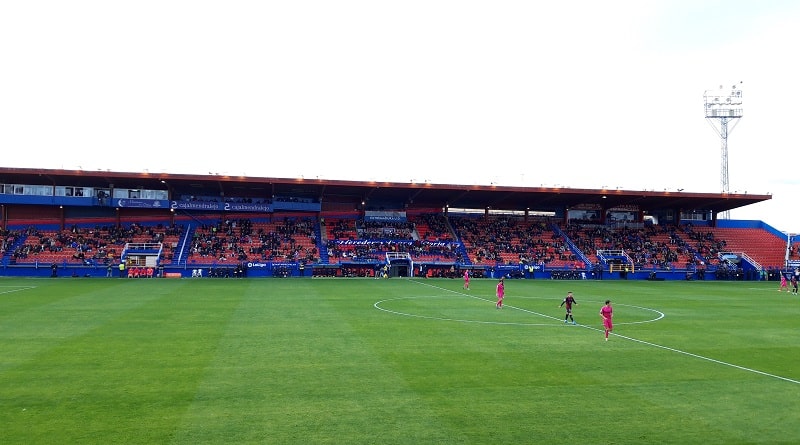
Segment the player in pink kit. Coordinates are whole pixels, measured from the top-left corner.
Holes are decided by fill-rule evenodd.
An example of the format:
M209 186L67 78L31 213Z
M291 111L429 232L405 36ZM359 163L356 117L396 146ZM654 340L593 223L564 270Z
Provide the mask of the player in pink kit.
M501 277L497 285L496 290L497 300L496 307L497 309L501 309L503 305L504 293L505 293L504 286L504 277Z
M610 300L606 300L604 305L600 310L599 314L603 320L604 329L605 333L605 341L608 341L609 331L610 333L613 329L612 315L613 311Z
M779 292L785 289L788 293L789 291L787 281L785 274L781 271L779 271L780 275L780 286L778 290Z
M464 272L463 278L464 276L464 288L465 290L469 290L470 277L469 272L470 271L466 270Z

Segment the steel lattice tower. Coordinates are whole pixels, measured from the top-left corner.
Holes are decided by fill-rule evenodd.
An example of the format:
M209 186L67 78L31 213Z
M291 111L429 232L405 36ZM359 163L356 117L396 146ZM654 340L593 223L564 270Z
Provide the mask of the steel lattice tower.
M705 116L708 122L721 138L721 181L722 193L730 193L728 165L728 136L732 132L738 121L743 115L741 81L738 86L733 84L729 94L726 93L721 85L718 91L706 90L704 94L705 110ZM728 220L730 212L726 210L721 217ZM730 122L734 125L729 126Z

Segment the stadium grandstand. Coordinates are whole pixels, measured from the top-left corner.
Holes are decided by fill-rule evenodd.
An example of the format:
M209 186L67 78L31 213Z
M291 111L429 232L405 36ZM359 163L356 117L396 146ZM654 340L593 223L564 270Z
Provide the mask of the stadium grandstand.
M37 169L0 168L0 275L15 276L174 278L337 277L460 277L467 269L475 277L537 279L776 280L781 272L800 267L799 242L762 221L717 219L724 212L770 199L770 195L631 190L371 182L314 179Z

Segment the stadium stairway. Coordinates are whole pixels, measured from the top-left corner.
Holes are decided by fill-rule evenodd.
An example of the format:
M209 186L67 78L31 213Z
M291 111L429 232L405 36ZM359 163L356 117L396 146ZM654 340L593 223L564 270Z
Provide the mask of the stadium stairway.
M314 227L315 232L316 236L316 245L319 256L319 264L328 264L329 258L328 253L328 249L326 248L327 240L327 234L324 234L320 223L318 221Z
M6 265L10 264L13 254L16 250L18 248L24 244L28 236L27 234L19 234L15 239L13 243L7 247L1 259L2 265Z

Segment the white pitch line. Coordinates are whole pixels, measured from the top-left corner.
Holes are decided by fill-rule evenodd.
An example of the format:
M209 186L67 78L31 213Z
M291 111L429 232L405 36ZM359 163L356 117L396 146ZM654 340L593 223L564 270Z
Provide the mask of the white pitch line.
M409 280L417 284L431 287L438 290L455 294L459 296L464 296L480 300L480 301L493 302L494 300L469 294L459 291L443 288L419 281ZM621 323L615 323L618 325L624 325L648 323L657 321L665 317L665 314L657 310L638 306L618 303L620 305L655 312L659 316L649 320L627 322ZM550 315L536 312L503 303L505 307L551 319L557 321L561 321L562 319L558 317L554 317ZM521 297L525 299L529 297ZM411 314L403 314L407 316ZM466 320L458 320L462 322ZM386 309L380 308L378 308L384 310Z
M789 378L742 366L681 350L649 342L618 334L612 332L610 335L653 347L669 351L699 359L745 371L795 384L800 384L800 380ZM432 287L438 289L476 298L486 301L491 301L484 298L476 297L447 289L442 288L425 283L411 280L416 283ZM513 308L560 321L560 319L551 316L529 311L511 306ZM579 324L578 326L588 329L600 332L605 331L588 325Z
M27 290L33 289L36 287L27 287L7 286L0 286L1 287L9 287L13 289L8 290L4 290L0 291L0 294L6 294Z
M722 365L757 374L768 377L770 377L796 384L800 384L800 381L793 379L742 366L707 357L681 350L629 337L612 333L610 334L635 342L658 348L681 354L707 361Z
M528 323L508 322L492 321L474 320L438 317L437 317L401 312L388 309L381 306L382 303L395 300L397 299L389 299L385 300L381 300L372 305L377 309L389 313L397 315L424 319L440 321L447 321L463 323L488 324L495 325L533 326L559 326L551 323ZM407 298L417 298L415 297L404 297ZM431 297L420 297L423 298L433 298Z

